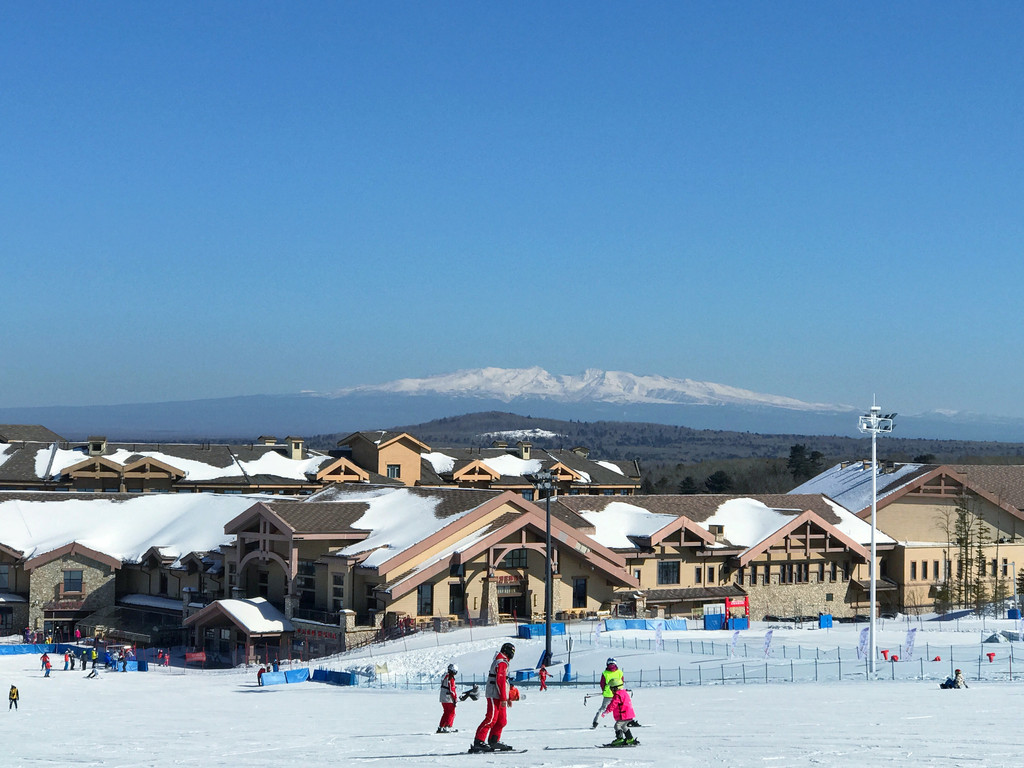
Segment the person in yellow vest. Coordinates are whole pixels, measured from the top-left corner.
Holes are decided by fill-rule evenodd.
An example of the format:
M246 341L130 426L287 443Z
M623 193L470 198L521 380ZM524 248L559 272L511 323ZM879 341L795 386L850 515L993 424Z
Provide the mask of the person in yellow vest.
M601 677L602 699L601 706L595 714L591 729L597 729L599 722L599 718L603 714L610 704L614 695L615 689L624 687L625 683L622 671L618 667L615 658L608 658L606 662L606 668L603 672Z
M9 695L9 712L12 707L16 711L18 708L18 703L20 696L17 688L15 685L11 685Z

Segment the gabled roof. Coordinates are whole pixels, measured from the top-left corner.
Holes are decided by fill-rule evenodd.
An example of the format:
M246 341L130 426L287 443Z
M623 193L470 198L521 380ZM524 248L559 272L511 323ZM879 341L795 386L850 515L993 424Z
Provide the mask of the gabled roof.
M365 441L376 445L379 450L395 442L404 440L409 442L421 451L430 451L430 447L407 432L389 432L384 430L364 431L352 433L336 442L338 446L349 445L357 441Z
M119 569L122 563L120 559L84 546L75 541L53 550L40 554L26 561L24 566L27 571L67 555L80 556L88 558L104 564L113 569Z
M73 476L81 472L95 471L100 467L105 467L119 476L123 468L123 465L104 456L91 456L87 458L63 469L62 474Z
M382 589L395 597L402 596L448 567L453 562L466 562L518 532L528 528L542 536L546 533L546 522L541 508L511 492L507 492L485 505L472 517L461 518L435 535L432 542L425 542L419 551L425 551L449 537L449 544L420 563L413 556L405 559L413 566L390 580ZM640 584L626 571L623 557L553 517L552 522L553 546L568 550L583 558L606 579L620 586L637 588ZM487 512L495 510L506 504L511 510L482 525L478 525ZM454 539L452 534L461 529L466 534ZM393 570L397 562L391 561L387 570Z
M469 480L482 478L486 478L490 481L494 481L500 479L500 474L485 463L479 460L472 460L456 465L451 474L453 480L457 481L462 480Z
M964 488L1019 518L1023 519L1024 499L1024 466L897 464L889 466L880 464L876 483L878 508L882 508L909 494L936 492L944 488L942 495L949 496L949 488ZM837 464L791 491L789 495L812 493L823 493L861 518L870 514L872 483L871 461Z
M872 497L872 480L871 461L857 461L837 464L791 490L789 494L824 494L855 514L870 508ZM907 486L934 471L937 465L907 463L895 465L890 472L880 463L877 478L877 499L880 503L888 496Z
M631 550L645 545L650 546L681 530L690 531L709 548L740 549L745 552L740 557L748 559L781 540L800 524L810 523L861 554L864 543L870 540L870 526L839 505L822 496L775 494L741 496L743 495L659 495L622 497L588 496L558 497L557 502L594 524L593 538L619 550ZM711 533L711 526L722 526L722 539ZM889 537L879 533L876 538L884 544L894 543Z
M123 470L126 475L134 474L139 470L146 472L151 471L153 467L160 469L173 477L180 478L185 476L184 471L156 458L150 457L142 457L134 461L131 461L125 464Z
M228 599L215 601L184 620L183 625L188 626L197 625L209 627L226 626L232 625L240 629L248 636L272 636L287 632L294 632L294 626L285 615L263 597L248 599Z
M368 482L371 474L366 470L359 467L349 459L343 456L337 458L332 462L321 467L315 476L318 481L330 480L338 477L342 482Z
M44 443L63 442L64 438L42 425L30 425L0 424L0 443L25 442L39 442Z

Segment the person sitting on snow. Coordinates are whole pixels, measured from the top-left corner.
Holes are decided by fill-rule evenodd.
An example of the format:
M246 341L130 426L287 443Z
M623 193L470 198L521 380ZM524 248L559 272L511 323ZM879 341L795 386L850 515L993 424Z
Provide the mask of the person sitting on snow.
M947 689L954 689L969 688L964 678L960 669L956 669L953 678L949 678L939 686L942 688Z

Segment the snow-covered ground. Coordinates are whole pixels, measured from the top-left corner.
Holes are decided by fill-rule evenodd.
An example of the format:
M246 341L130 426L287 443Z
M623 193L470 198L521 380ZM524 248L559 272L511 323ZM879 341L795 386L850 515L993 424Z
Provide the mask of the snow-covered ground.
M545 693L524 685L525 700L513 705L503 739L526 754L464 755L485 707L483 701L458 704L455 734L434 735L441 710L434 689L338 687L317 683L257 687L254 670L207 671L153 668L144 673L102 673L94 680L56 666L49 679L42 678L37 655L0 656L0 687L16 684L21 692L20 711L7 713L2 726L2 766L236 766L329 765L397 762L451 768L453 760L502 766L569 766L573 767L661 766L888 766L894 761L941 766L1007 766L1019 764L1024 754L1018 729L1024 702L1024 665L1010 677L1004 666L986 661L987 649L1007 658L1011 644L982 645L980 639L1000 628L1014 629L1013 622L986 622L919 626L916 645L952 648L970 683L969 690L941 691L933 679L890 679L891 664L879 664L879 680L812 683L761 682L632 688L642 746L618 751L596 747L612 738L610 722L593 732L589 727L596 701L583 702L594 686L553 686ZM510 636L510 628L474 628L441 635L426 634L318 662L309 666L381 672L378 681L437 673L453 660L467 679L483 675L497 646ZM613 654L624 668L627 681L673 657L671 666L721 665L728 656L647 650L639 646L653 633L606 633L596 648L580 640L572 655L572 669L588 680ZM773 648L856 649L860 627L840 624L830 630L773 629ZM517 640L516 668L531 666L544 648L541 640ZM665 644L670 647L679 636L723 647L727 632L666 633ZM909 625L888 621L879 636L880 647L900 645ZM762 646L768 626L757 624L740 638L749 647ZM791 662L775 658L772 663L784 669ZM565 644L555 637L558 655Z

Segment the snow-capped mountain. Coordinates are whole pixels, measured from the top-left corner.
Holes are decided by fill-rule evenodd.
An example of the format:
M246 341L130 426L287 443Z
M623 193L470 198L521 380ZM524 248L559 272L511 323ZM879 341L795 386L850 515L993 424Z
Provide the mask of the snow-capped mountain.
M580 375L555 375L539 367L516 369L489 367L465 370L424 378L408 378L377 385L362 386L338 390L332 394L337 397L372 394L426 395L491 399L507 403L524 399L540 399L566 403L597 402L617 404L708 405L762 406L812 412L849 412L855 410L852 406L805 402L793 398L756 392L720 384L652 375L638 375L626 372L589 369Z
M112 439L165 441L176 437L245 438L263 434L316 435L417 424L462 414L494 411L571 421L628 421L726 431L795 435L858 435L856 407L806 402L790 397L761 393L715 383L592 369L578 375L556 375L536 367L523 369L482 368L423 378L408 378L375 385L356 386L329 392L247 396L201 400L100 406L0 408L0 424L41 424L70 439L101 433ZM953 413L901 415L896 425L900 436L938 439L1019 441L1024 439L1024 420Z

